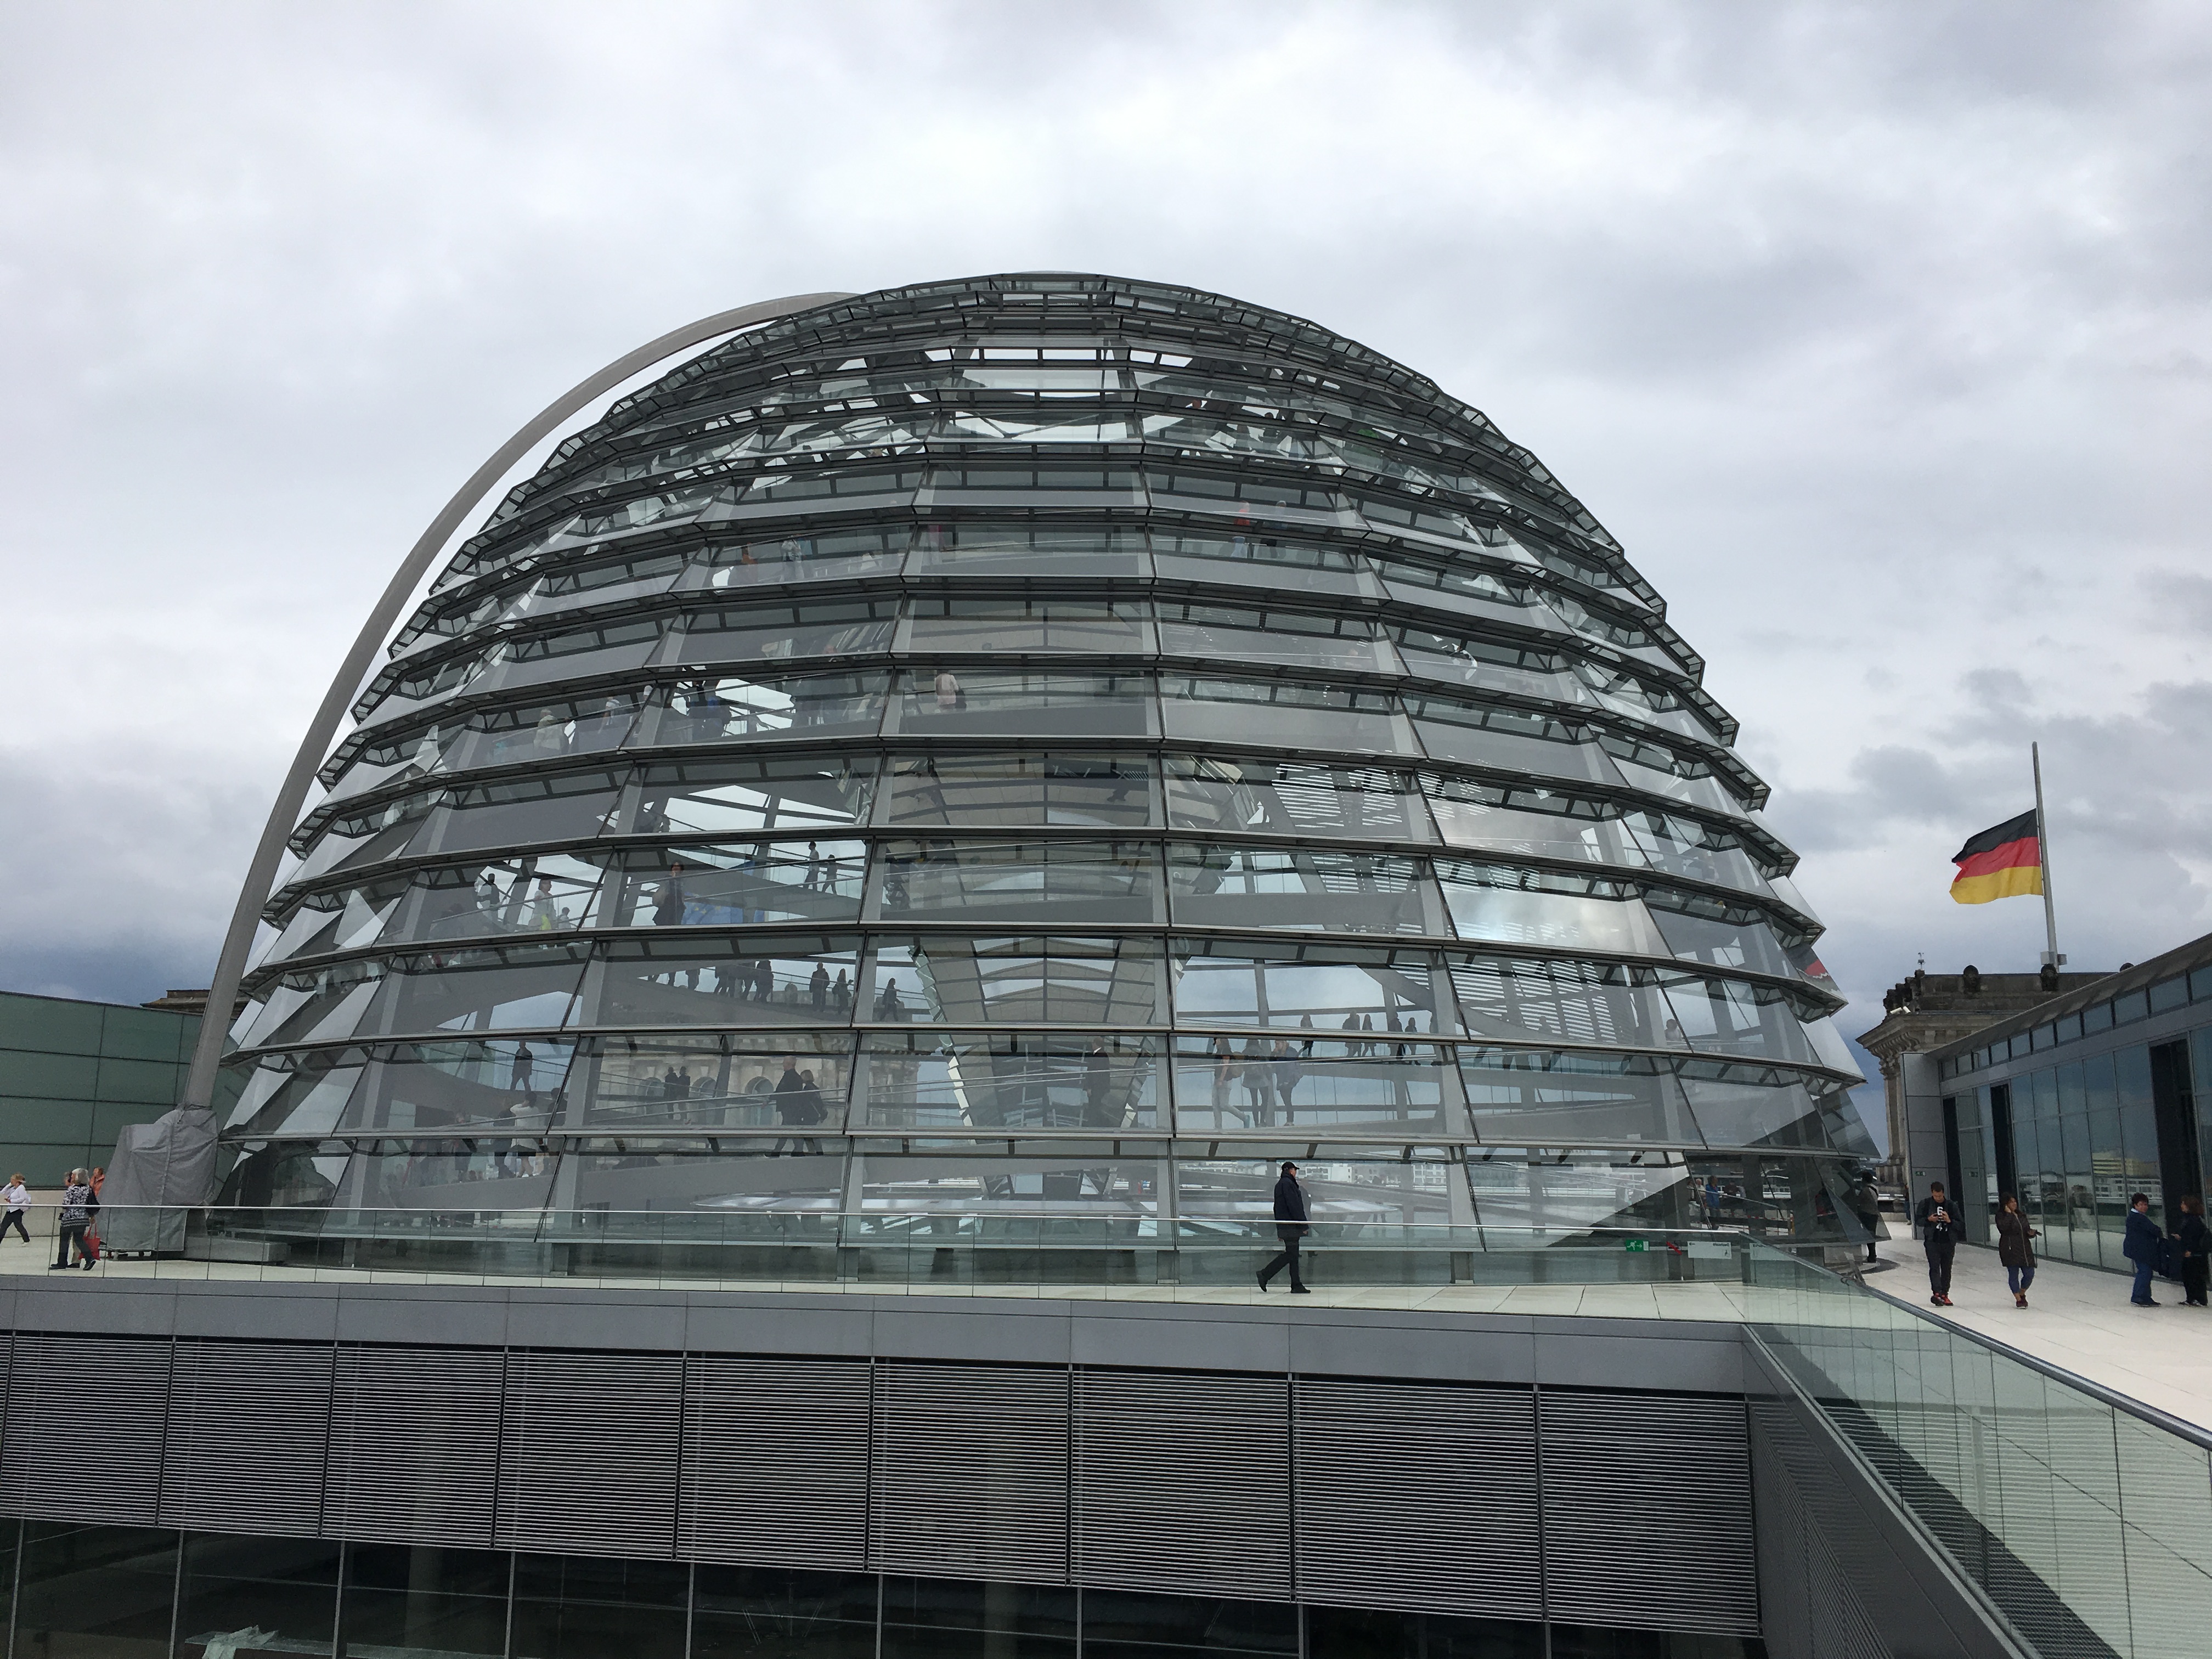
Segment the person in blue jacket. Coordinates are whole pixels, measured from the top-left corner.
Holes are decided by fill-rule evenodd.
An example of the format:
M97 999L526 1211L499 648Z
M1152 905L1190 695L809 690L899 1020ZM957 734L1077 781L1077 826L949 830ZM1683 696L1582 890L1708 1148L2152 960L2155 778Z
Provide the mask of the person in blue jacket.
M2138 1306L2160 1306L2151 1296L2151 1279L2157 1261L2162 1235L2148 1214L2149 1202L2148 1195L2138 1192L2130 1197L2123 1253L2136 1265L2131 1303Z

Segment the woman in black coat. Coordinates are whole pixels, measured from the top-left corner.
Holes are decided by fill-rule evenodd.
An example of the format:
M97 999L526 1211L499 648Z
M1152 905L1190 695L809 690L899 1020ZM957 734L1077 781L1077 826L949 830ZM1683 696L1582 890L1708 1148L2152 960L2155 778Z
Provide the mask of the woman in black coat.
M2039 1233L2020 1211L2016 1195L2004 1194L1995 1221L1999 1237L1999 1261L2006 1267L2008 1284L2015 1297L2015 1307L2025 1308L2028 1305L2026 1293L2035 1275L2036 1261L2030 1240Z
M2182 1273L2186 1304L2191 1305L2207 1306L2208 1277L2212 1277L2212 1226L2207 1225L2203 1199L2192 1196L2181 1200L2182 1218L2177 1233L2182 1254Z

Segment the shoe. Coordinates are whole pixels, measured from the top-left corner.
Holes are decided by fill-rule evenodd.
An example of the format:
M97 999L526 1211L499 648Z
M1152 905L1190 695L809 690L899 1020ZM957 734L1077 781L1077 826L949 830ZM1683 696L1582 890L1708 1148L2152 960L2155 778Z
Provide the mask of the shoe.
M2163 1305L2154 1298L2148 1298L2138 1302L2134 1302L2133 1305L2143 1307L2156 1307Z
M1931 1295L1929 1299L1931 1305L1941 1306L1945 1304L1944 1298L1939 1295Z
M1294 1285L1291 1290L1291 1294L1311 1294L1310 1291L1306 1287L1301 1285Z
M1954 1305L1951 1297L1946 1293L1938 1298L1940 1305L1948 1307Z
M59 1263L48 1264L47 1271L58 1270L65 1270L68 1264Z
M2015 1292L2015 1304L2016 1308L2025 1309L2028 1304L2025 1293Z

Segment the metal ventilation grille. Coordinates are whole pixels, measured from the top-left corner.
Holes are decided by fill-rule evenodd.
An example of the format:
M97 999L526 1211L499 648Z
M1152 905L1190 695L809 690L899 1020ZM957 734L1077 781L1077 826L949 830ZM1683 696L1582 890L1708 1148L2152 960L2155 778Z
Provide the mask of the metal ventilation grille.
M1840 1544L1852 1559L1870 1562L1881 1553L1863 1534L1866 1523L1832 1493L1833 1474L1823 1467L1791 1408L1778 1401L1753 1400L1747 1408L1757 1510L1757 1544L1767 1611L1762 1632L1771 1652L1794 1659L1896 1659L1871 1620L1838 1550ZM1881 1587L1869 1577L1867 1588L1879 1595Z
M1068 1372L1058 1370L893 1362L877 1367L874 1441L870 1478L871 1567L938 1577L1057 1583L1067 1582L1068 1469L1067 1451Z
M1534 1620L1542 1614L1534 1399L1527 1389L1300 1379L1296 1387L1298 1598L1308 1602Z
M441 1349L348 1345L336 1357L323 1526L326 1535L351 1539L484 1548L491 1546L496 1500L504 1357L498 1350Z
M163 1526L244 1534L312 1537L319 1530L334 1351L325 1344L287 1344L183 1339L175 1343L158 1518Z
M689 1362L684 1389L682 1492L678 1533L678 1553L690 1559L827 1569L864 1569L866 1565L871 1368L866 1361L757 1359L694 1355Z
M0 1498L10 1511L43 1518L113 1524L157 1525L172 1342L166 1340L19 1332L15 1338L6 1419L8 1431L0 1455ZM94 1458L97 1478L87 1476L87 1457Z
M678 1356L514 1350L507 1357L495 1547L620 1557L667 1557L673 1553L681 1428L683 1360Z
M1548 1616L1559 1622L1754 1635L1759 1632L1747 1423L1740 1399L1544 1389L1537 1401L1544 1467L1543 1527Z
M1075 1577L1085 1583L1261 1599L1288 1599L1291 1593L1291 1512L1287 1379L1100 1370L1077 1373Z

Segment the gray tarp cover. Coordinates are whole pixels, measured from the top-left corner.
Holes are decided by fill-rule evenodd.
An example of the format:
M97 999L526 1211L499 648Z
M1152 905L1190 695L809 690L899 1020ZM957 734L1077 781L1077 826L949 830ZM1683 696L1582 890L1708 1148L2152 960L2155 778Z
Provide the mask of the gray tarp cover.
M185 1245L186 1210L210 1203L215 1195L217 1133L214 1113L207 1109L179 1107L152 1123L127 1126L121 1132L103 1184L98 1232L104 1251L181 1250Z

